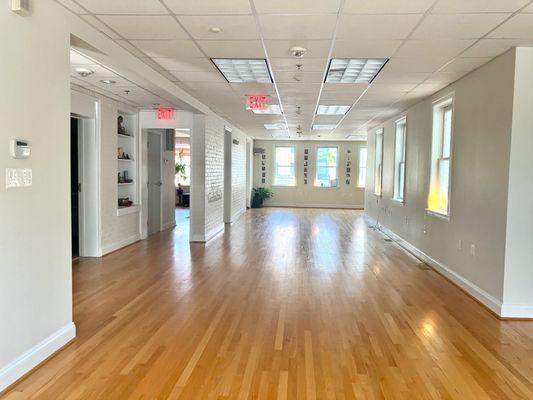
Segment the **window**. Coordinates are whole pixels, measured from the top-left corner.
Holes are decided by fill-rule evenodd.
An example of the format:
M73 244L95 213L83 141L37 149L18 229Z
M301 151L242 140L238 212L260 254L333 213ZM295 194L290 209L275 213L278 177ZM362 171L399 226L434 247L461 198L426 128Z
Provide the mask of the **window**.
M440 101L433 105L433 126L432 143L431 162L430 185L428 199L428 210L441 215L448 216L450 207L449 203L450 193L452 139L453 127L453 97Z
M338 187L338 182L337 170L338 168L338 147L317 147L316 173L315 186L320 187Z
M406 123L407 125L406 117L404 117L396 122L395 144L394 163L394 175L393 198L394 200L402 202L404 201L405 177L405 167L406 145Z
M375 158L374 181L374 194L378 196L382 196L382 187L383 165L383 140L384 130L380 129L376 131L375 142Z
M188 138L182 138L176 137L175 142L175 164L176 166L175 183L176 188L180 184L183 186L189 186L191 174L190 173L190 164L191 160L190 155L190 144Z
M274 181L274 185L281 186L296 186L295 171L295 147L291 146L276 146L275 149Z
M359 150L359 158L357 187L361 188L365 188L366 182L366 172L367 152L367 148L365 147L360 147Z

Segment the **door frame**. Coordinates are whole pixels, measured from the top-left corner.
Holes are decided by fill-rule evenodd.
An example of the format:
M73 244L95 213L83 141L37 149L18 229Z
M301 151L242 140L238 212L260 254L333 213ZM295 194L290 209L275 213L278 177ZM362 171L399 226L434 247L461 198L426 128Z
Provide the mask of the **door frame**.
M100 101L93 97L73 91L70 117L78 120L78 146L79 182L81 186L81 191L79 195L79 257L102 257L101 234L101 137L100 128L101 122Z

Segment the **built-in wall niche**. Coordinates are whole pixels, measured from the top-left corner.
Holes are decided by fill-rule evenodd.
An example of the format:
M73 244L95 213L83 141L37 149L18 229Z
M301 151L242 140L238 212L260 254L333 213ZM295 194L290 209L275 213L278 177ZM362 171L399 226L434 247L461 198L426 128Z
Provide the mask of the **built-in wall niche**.
M121 215L133 213L139 211L138 198L138 185L137 181L138 175L138 151L137 144L138 122L138 113L131 112L119 111L117 117L117 183L118 187L117 194L117 215Z

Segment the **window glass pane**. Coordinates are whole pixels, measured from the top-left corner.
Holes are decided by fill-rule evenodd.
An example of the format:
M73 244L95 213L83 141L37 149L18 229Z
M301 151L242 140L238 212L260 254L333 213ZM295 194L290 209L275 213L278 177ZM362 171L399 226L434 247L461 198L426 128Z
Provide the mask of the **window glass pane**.
M275 147L275 166L274 185L283 186L293 186L296 184L295 175L295 147L283 146L285 147Z
M446 158L450 157L451 151L451 140L452 118L452 111L450 107L446 108L445 109L443 117L443 129L442 152L442 158Z
M359 164L358 177L357 186L360 188L364 188L366 184L366 169L367 155L367 151L366 147L361 147L359 151Z
M190 186L190 143L180 143L177 137L175 148L175 164L179 165L181 170L183 165L184 171L175 174L175 185L177 188L178 184L183 186Z
M381 196L382 192L382 171L383 149L383 134L381 130L380 132L376 133L375 153L374 186L374 194Z
M393 199L403 201L404 181L404 172L405 150L405 136L406 124L403 120L402 122L396 124L395 146L394 161L394 176Z
M315 186L326 187L335 187L338 185L337 176L337 163L338 149L335 147L321 147L317 149L316 173Z
M438 206L441 213L447 214L448 210L449 178L450 166L450 159L440 159L438 162L438 186L439 202Z

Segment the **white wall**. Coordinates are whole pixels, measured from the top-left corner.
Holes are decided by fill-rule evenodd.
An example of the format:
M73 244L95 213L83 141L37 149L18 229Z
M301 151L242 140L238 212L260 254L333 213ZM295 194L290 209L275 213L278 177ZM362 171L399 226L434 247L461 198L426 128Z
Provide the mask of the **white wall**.
M502 304L506 232L507 190L512 119L515 58L511 50L431 97L407 110L407 136L405 205L392 201L393 176L394 122L401 114L369 132L366 214L374 220L378 219L384 228L400 237L430 258L431 264L472 294L498 314ZM426 214L432 127L432 101L450 93L455 93L451 201L451 216L450 221ZM374 161L375 129L384 127L383 196L380 200L374 194ZM470 245L475 245L475 257L470 254Z
M503 315L510 317L533 317L533 248L532 244L533 234L533 214L531 207L533 196L533 165L532 161L533 139L532 129L533 125L533 48L517 48L516 53L515 86L511 147L511 151L507 213L507 227Z
M71 266L69 128L70 98L69 34L64 20L58 17L58 4L50 2L36 1L31 3L34 10L32 16L22 17L10 12L5 1L0 8L0 45L3 55L0 65L0 86L4 95L0 97L0 119L2 123L0 134L0 163L2 180L0 187L0 391L74 337L75 329L72 319L72 289ZM9 168L31 168L33 172L33 186L29 188L5 190L4 169ZM14 160L9 157L9 143L14 137L31 140L32 154L28 160Z
M276 141L254 140L254 148L265 148L266 160L266 183L262 184L262 168L260 155L254 155L254 178L253 183L254 187L267 187L273 189L274 197L266 201L265 205L270 206L322 207L355 208L364 208L364 189L357 187L358 164L359 158L359 148L366 146L366 142L342 141ZM340 185L336 188L322 188L313 186L316 170L316 149L322 146L337 146L339 150L339 166L338 173ZM292 187L273 186L274 162L274 149L275 145L288 146L286 145L296 146L296 186ZM309 149L308 172L308 184L304 186L304 149ZM351 180L349 185L346 184L346 166L349 155L350 159L350 175Z

